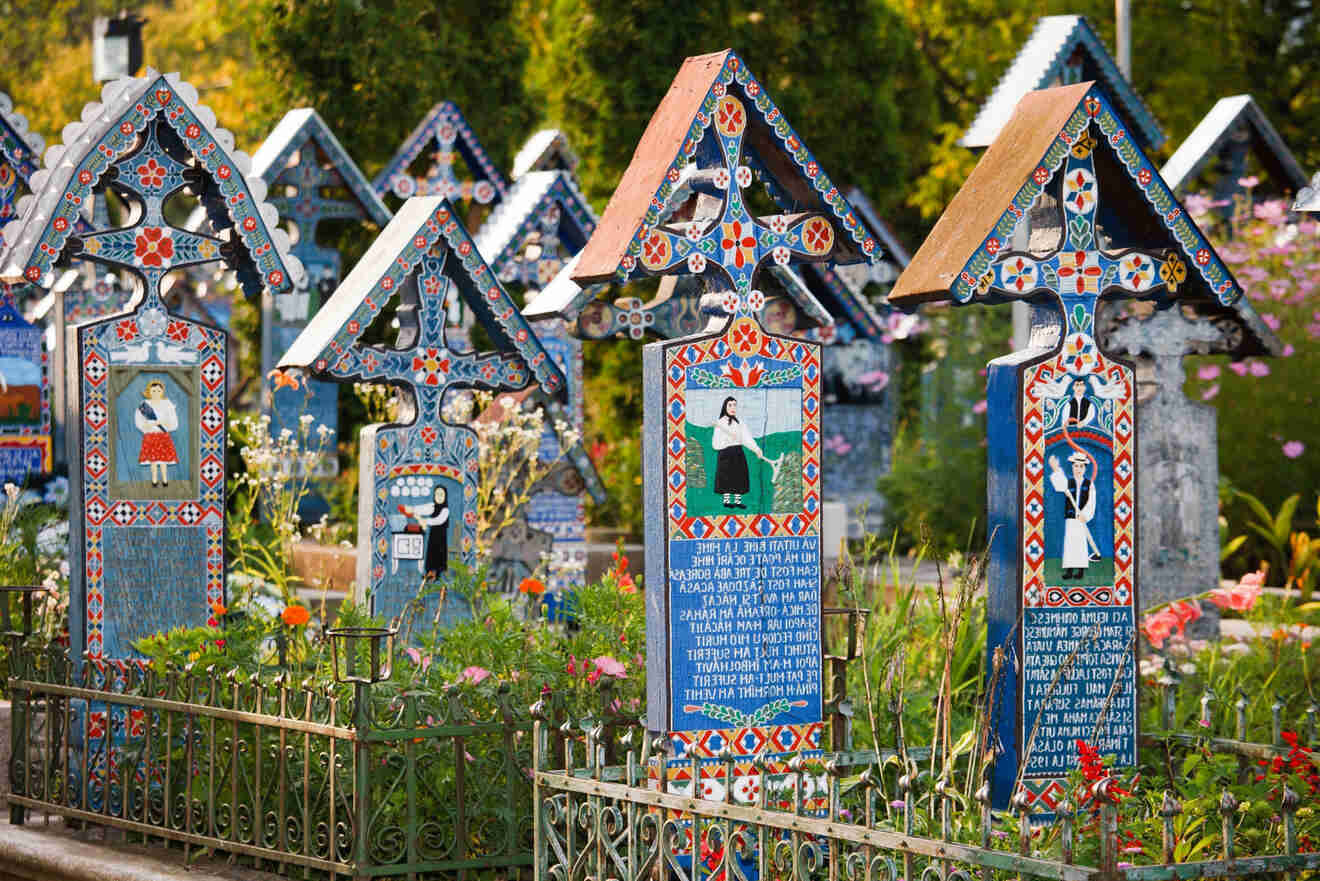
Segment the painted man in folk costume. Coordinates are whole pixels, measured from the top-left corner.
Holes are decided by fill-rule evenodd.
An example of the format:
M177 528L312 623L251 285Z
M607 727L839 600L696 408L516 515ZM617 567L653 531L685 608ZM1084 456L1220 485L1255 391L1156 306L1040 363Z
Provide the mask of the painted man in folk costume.
M729 396L724 401L714 427L713 446L718 454L714 485L715 492L723 497L724 508L746 509L741 498L750 491L750 476L745 449L749 449L761 460L773 465L766 457L744 424L737 417L738 404L736 398Z
M1075 452L1068 457L1072 474L1066 477L1056 456L1049 457L1050 483L1053 490L1065 494L1064 535L1062 555L1062 579L1067 580L1080 579L1091 562L1101 559L1088 525L1096 514L1096 496L1093 485L1094 473L1087 477L1087 465L1091 461L1085 453Z

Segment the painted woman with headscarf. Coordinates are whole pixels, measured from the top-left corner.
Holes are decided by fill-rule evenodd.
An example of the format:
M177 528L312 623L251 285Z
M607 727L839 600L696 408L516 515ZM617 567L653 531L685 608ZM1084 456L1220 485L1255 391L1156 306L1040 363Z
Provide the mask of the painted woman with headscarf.
M737 417L738 406L735 397L729 396L723 402L719 416L714 424L713 447L717 452L714 491L723 497L724 508L746 509L741 497L750 491L750 476L745 449L750 449L760 459L769 462L744 424Z

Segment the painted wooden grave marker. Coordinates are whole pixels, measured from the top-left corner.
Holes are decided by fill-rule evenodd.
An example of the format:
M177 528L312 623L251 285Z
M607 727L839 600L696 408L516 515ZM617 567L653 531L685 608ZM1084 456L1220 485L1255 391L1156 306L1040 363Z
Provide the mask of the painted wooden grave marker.
M162 279L172 270L224 260L250 294L286 287L303 273L282 231L274 228L275 208L264 202L265 184L245 178L248 157L233 150L232 134L215 126L214 113L197 103L196 90L173 74L148 73L144 77L119 79L104 87L101 103L87 105L80 121L65 128L65 144L46 153L47 167L33 177L36 193L22 201L19 219L6 228L2 276L51 287L57 262L82 258L132 274L139 292L130 312L77 326L77 346L69 350L70 401L76 401L76 429L70 426L71 494L71 645L74 656L127 658L134 640L158 630L213 622L212 605L224 599L226 333L170 313L161 302ZM131 226L74 233L81 204L108 186L133 209ZM229 238L173 227L162 214L165 200L185 190L200 197L214 231Z
M49 472L53 465L48 356L44 344L42 330L24 319L19 298L27 287L19 282L12 286L7 283L0 286L0 484L11 483L21 487L27 485L32 477ZM0 228L17 218L18 200L38 169L44 140L30 130L26 118L15 111L10 97L0 91ZM5 247L5 239L0 235L0 248Z
M558 398L564 393L564 377L480 255L447 199L434 196L409 198L285 354L280 368L308 368L314 377L339 382L368 382L392 385L405 394L398 423L367 425L360 434L359 523L357 586L360 600L369 596L373 613L390 619L403 613L424 586L435 588L450 570L451 557L474 564L477 538L477 437L473 429L444 421L440 410L446 391L463 388L516 391L535 383L546 396ZM500 350L494 353L459 352L449 347L445 327L447 299L458 295ZM394 347L368 345L360 339L387 303L396 301L401 329ZM429 630L431 620L467 613L461 597L449 594L444 608L433 590L413 630Z
M8 284L0 283L0 485L8 483L24 488L37 475L50 472L52 467L52 446L48 365L42 329L25 320L15 299L15 290Z
M1320 172L1317 172L1312 178L1309 185L1298 191L1292 210L1299 212L1320 212Z
M287 112L253 156L253 172L270 186L270 201L279 209L281 218L297 229L292 251L306 268L306 282L285 293L262 298L262 376L267 376L325 300L337 287L342 273L340 252L317 242L324 221L366 221L383 229L392 215L325 122L309 107ZM277 436L284 428L298 434L298 422L303 413L313 415L313 426L326 426L331 432L325 439L326 458L320 477L329 478L338 473L338 384L311 379L301 388L272 383L263 386L263 409L271 415L271 432ZM299 510L305 522L314 522L330 509L315 485Z
M738 802L750 803L762 776L751 765L752 756L820 749L822 712L821 641L820 343L767 331L758 317L767 303L759 284L769 266L818 261L853 262L869 259L877 245L737 53L727 51L687 59L649 125L592 239L580 256L572 281L582 285L674 274L703 276L712 323L707 332L644 347L643 494L648 515L645 526L648 648L648 727L669 737L674 754L666 766L676 791L692 791L691 759L702 757L702 797L721 797L728 787ZM753 217L743 194L756 176L799 206L800 213ZM698 196L692 217L677 220L672 197L690 198L675 184L686 176ZM726 746L735 754L737 782L726 779L718 755Z
M443 196L454 202L471 200L481 205L494 205L505 197L509 185L488 155L456 104L445 101L436 104L405 140L393 157L373 180L373 186L379 197L391 192L401 200L416 196ZM457 160L462 160L472 177L460 179L456 167ZM421 158L425 163L420 174L414 173L414 164Z
M1246 192L1240 181L1253 172L1264 172L1264 182L1253 189L1252 196L1259 198L1267 194L1276 197L1299 190L1307 185L1306 173L1251 95L1243 94L1220 99L1163 166L1160 173L1176 195L1189 194L1213 172L1217 175L1214 180L1213 195L1216 200L1227 202L1220 210L1226 216L1231 216L1235 204Z
M525 521L514 528L537 530L549 534L553 542L544 601L554 616L574 589L585 584L587 556L583 489L602 502L605 490L580 441L565 449L553 425L561 421L580 435L584 428L584 366L581 342L570 335L564 321L552 318L533 323L534 332L568 381L566 407L551 399L541 402L548 414L540 456L550 461L563 455L575 478L568 478L563 469L528 502ZM527 300L556 276L568 260L580 251L596 227L596 217L570 173L564 170L539 170L520 173L505 199L496 207L473 241L501 283L521 287ZM523 553L493 557L499 580L506 590L515 588L523 576L532 574ZM502 546L516 552L519 546L502 542Z
M990 532L988 651L1005 653L992 676L998 752L993 774L994 801L1005 806L1020 780L1026 798L1038 811L1052 811L1064 794L1065 775L1077 763L1076 740L1087 740L1123 765L1135 764L1137 743L1136 652L1139 517L1135 378L1132 367L1098 345L1094 326L1098 299L1212 300L1226 306L1240 298L1241 290L1144 154L1102 91L1087 83L1029 93L1021 102L898 281L889 301L903 308L950 297L957 303L1027 301L1032 305L1032 347L991 362L987 380Z

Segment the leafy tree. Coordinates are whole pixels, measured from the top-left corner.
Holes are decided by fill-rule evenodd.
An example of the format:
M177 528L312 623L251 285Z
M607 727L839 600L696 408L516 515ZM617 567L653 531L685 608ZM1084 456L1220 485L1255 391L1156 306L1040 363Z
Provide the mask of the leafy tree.
M263 13L255 34L261 64L283 83L289 106L314 106L362 168L371 174L384 165L420 119L437 102L450 99L458 105L499 168L508 169L514 151L531 132L536 114L522 87L527 52L511 0L499 0L478 4L438 4L430 0L397 0L393 2L351 3L340 0L259 0Z

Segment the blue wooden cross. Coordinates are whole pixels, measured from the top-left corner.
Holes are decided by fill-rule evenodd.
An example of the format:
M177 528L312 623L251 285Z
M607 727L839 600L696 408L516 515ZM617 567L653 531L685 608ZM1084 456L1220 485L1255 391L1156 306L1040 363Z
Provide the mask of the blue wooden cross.
M373 613L391 619L414 607L420 591L426 594L413 632L430 627L433 620L465 614L465 604L457 592L441 593L455 559L474 564L477 544L478 443L473 429L446 421L441 411L446 391L457 388L520 390L535 381L550 396L559 397L565 380L492 274L445 199L430 197L409 199L283 357L281 367L310 367L313 375L339 382L377 382L405 391L396 423L365 426L361 434L360 505L357 584L364 597L369 590ZM487 354L455 350L446 339L446 303L461 297L501 351ZM394 347L366 344L360 338L390 301L398 302L399 334Z
M747 109L738 97L726 93L718 99L713 119L722 165L715 168L693 188L722 198L722 210L716 218L697 219L656 226L642 244L640 263L649 273L704 275L710 291L722 292L721 306L731 314L758 314L766 304L764 294L753 287L757 271L768 261L784 267L794 260L824 262L834 247L834 228L825 214L776 215L762 219L751 215L742 191L753 183L754 175L743 154L743 143L748 124Z
M1242 292L1172 194L1099 88L1087 83L1030 93L1021 102L897 283L889 299L901 308L950 297L959 303L1025 300L1032 305L1031 345L990 363L987 376L989 555L988 647L994 733L993 790L995 804L1004 806L1018 791L1036 811L1051 813L1066 794L1067 774L1078 762L1077 740L1085 740L1123 765L1135 763L1138 725L1135 687L1138 533L1136 387L1133 367L1110 356L1096 340L1097 300L1196 298L1229 306ZM1117 246L1106 235L1139 239L1136 247ZM1012 195L1008 204L987 200L986 193Z
M267 376L303 328L337 286L342 273L340 252L317 242L323 221L368 221L383 229L391 215L345 150L314 109L300 108L287 113L254 156L254 172L270 185L270 201L279 209L281 217L294 225L297 235L290 251L302 261L307 273L306 283L288 294L280 295L263 304L262 339L262 374ZM318 477L337 475L338 385L309 379L305 388L292 389L285 385L276 385L263 405L271 412L273 435L287 428L298 434L300 416L310 413L315 424L330 429L323 446L328 451ZM314 522L329 510L328 504L314 486L298 511L305 522Z
M77 327L76 376L69 377L71 452L71 644L75 656L126 658L137 638L160 629L215 623L214 604L224 602L225 560L226 333L170 312L162 300L162 279L181 268L225 261L250 295L281 290L300 279L303 267L287 250L287 236L273 226L276 212L246 178L246 158L232 153L232 135L214 126L214 113L196 103L196 91L176 76L149 72L145 77L122 79L107 87L104 104L90 105L82 122L65 127L66 142L43 185L5 232L7 249L0 275L51 287L56 263L81 258L129 272L139 291L130 311ZM178 193L198 197L215 231L228 231L228 239L180 228L165 218L165 204ZM125 227L83 229L83 206L110 187L131 208Z

